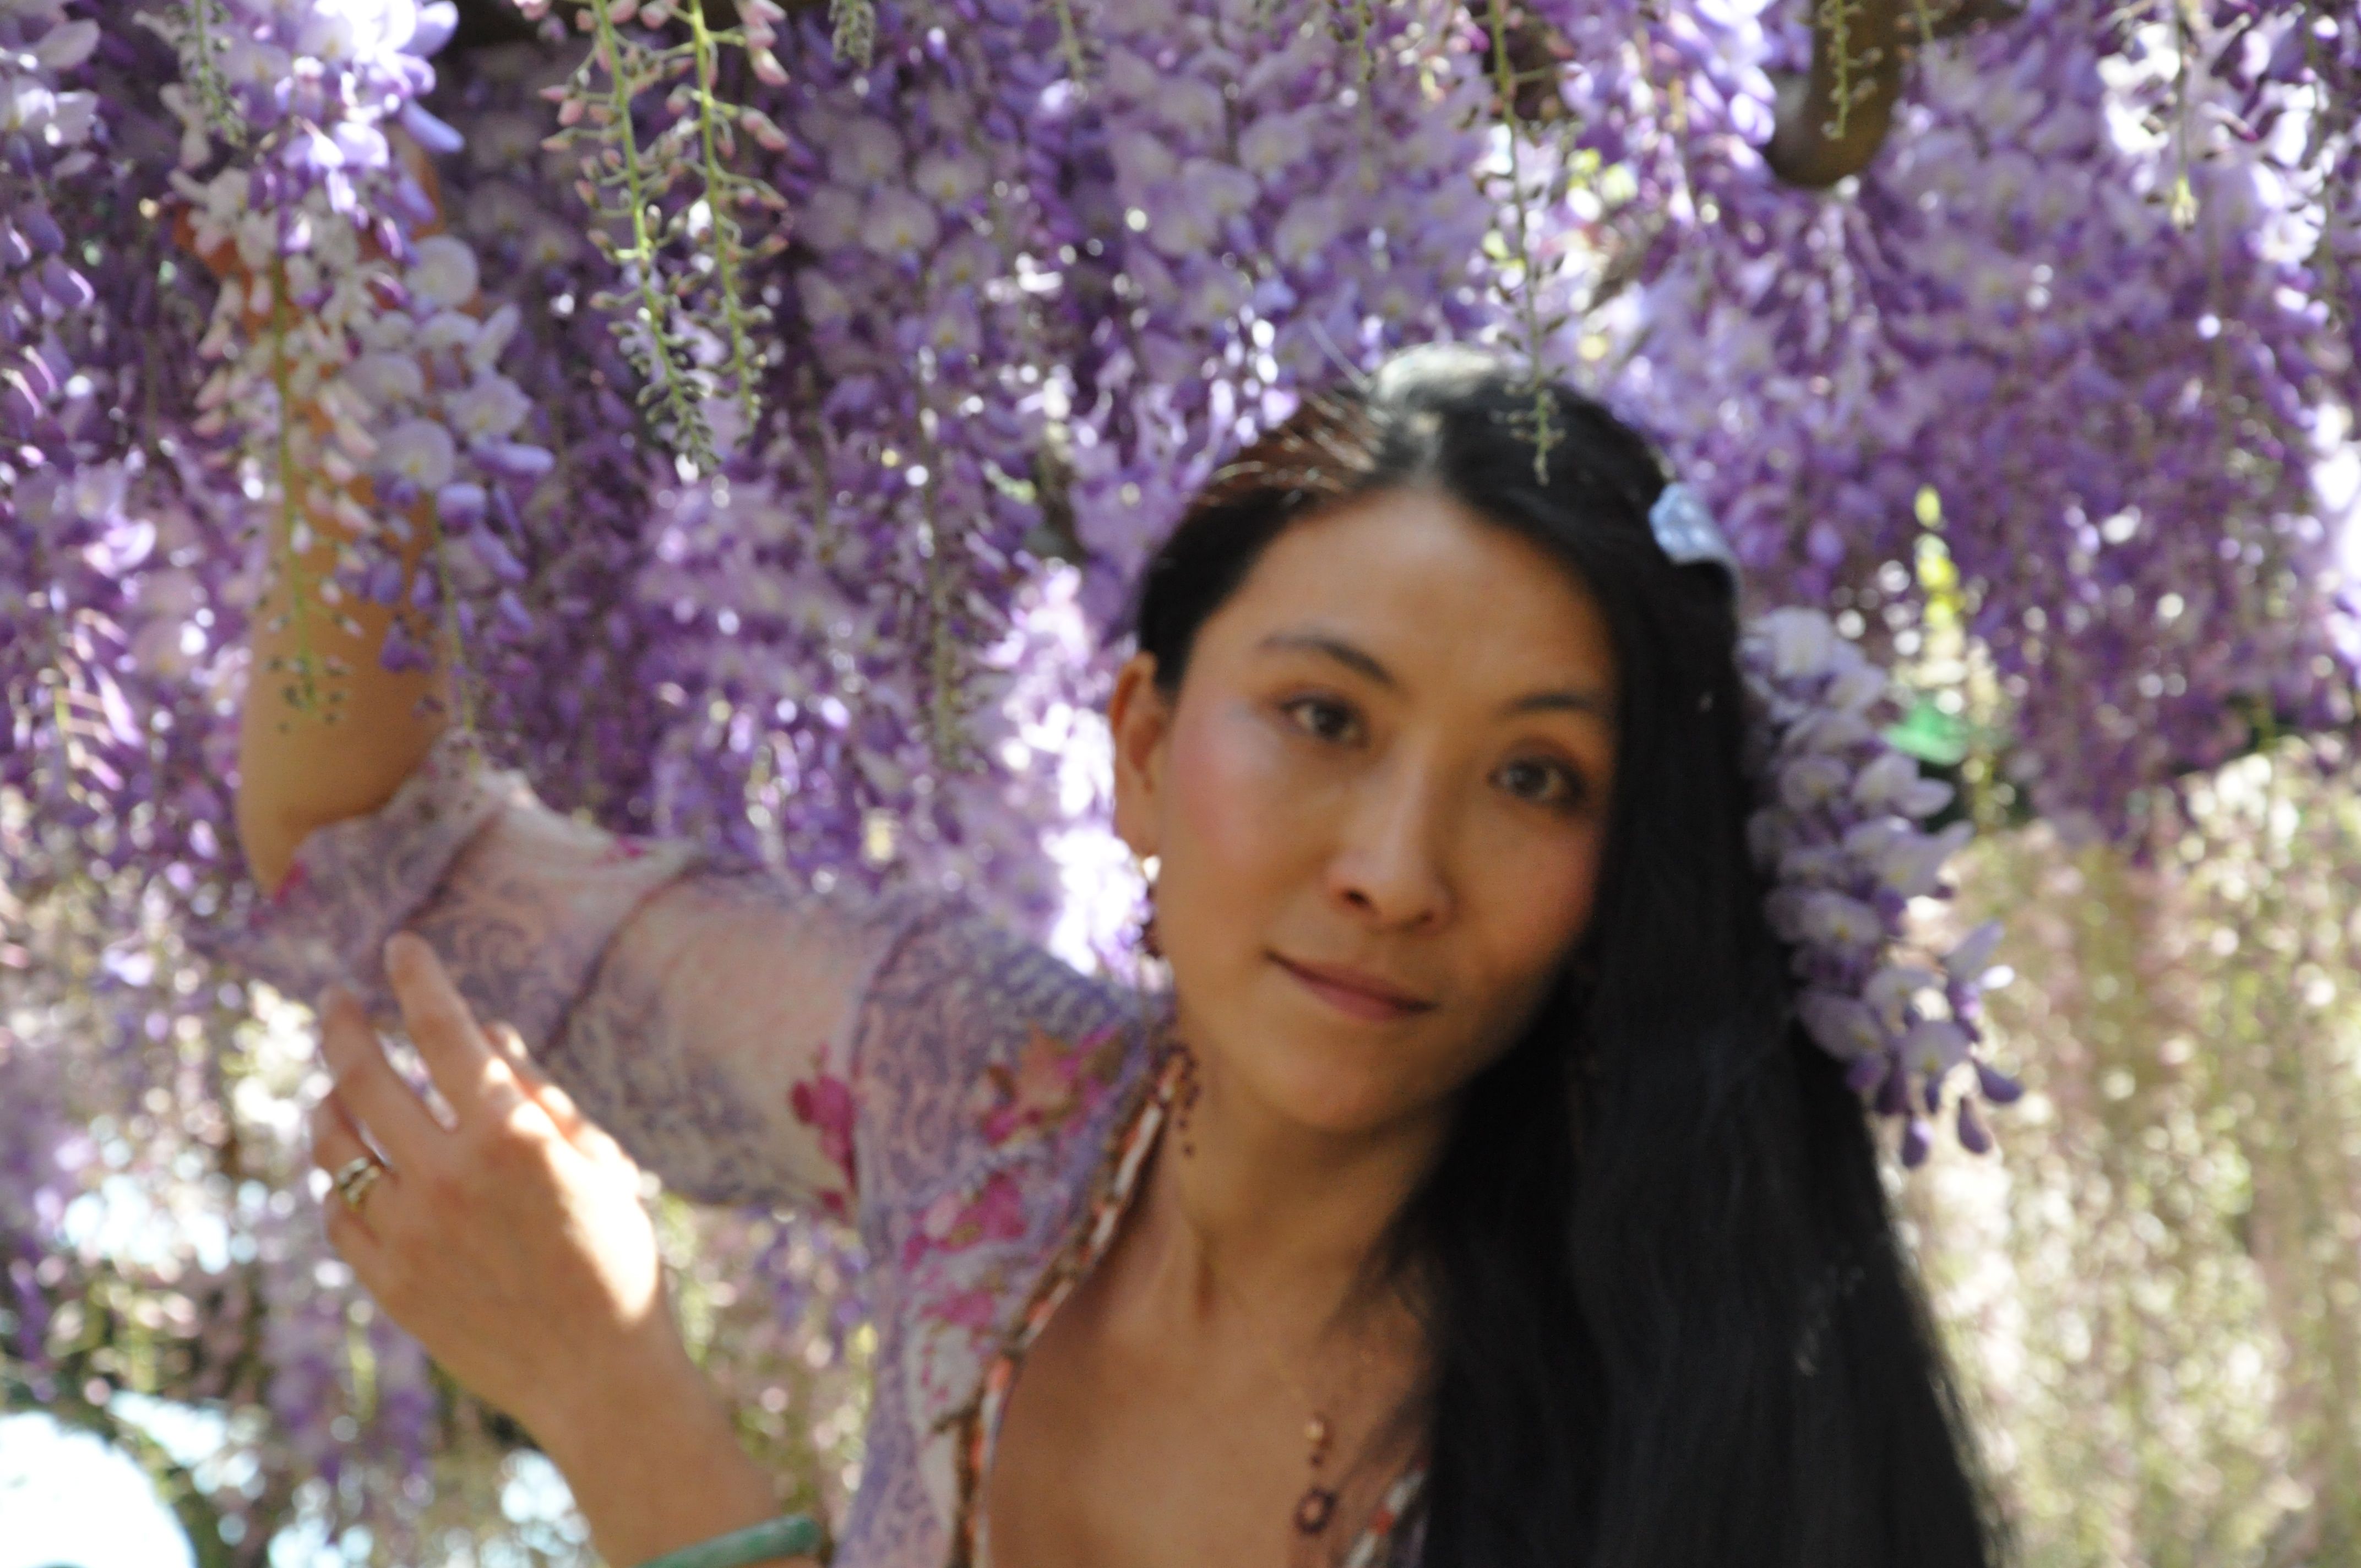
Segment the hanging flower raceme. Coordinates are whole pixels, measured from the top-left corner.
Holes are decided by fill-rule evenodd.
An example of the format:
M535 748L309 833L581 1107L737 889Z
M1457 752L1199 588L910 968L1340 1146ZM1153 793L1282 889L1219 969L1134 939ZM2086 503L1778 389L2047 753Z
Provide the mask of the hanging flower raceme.
M752 287L752 268L786 244L783 198L770 185L734 168L741 132L766 149L784 147L785 137L763 108L722 97L725 45L742 49L758 81L775 85L787 79L774 49L785 14L773 0L745 0L737 27L712 27L701 4L662 0L589 0L573 15L591 45L567 80L544 91L557 107L558 127L546 145L578 158L577 191L595 214L589 236L618 271L617 280L591 299L612 321L642 378L640 398L664 440L704 472L712 471L757 420L765 356L760 331L772 313ZM528 0L525 15L541 16L548 0Z
M442 621L451 575L465 561L511 587L523 576L502 530L514 499L552 465L548 451L514 438L526 414L523 395L496 367L516 324L513 313L477 314L479 271L472 248L454 236L423 234L435 208L390 130L437 153L456 149L459 137L419 102L435 78L423 57L440 48L456 22L452 5L360 6L238 0L168 22L188 80L165 94L185 127L175 186L187 206L192 245L225 275L202 352L220 364L199 392L195 432L233 455L247 494L259 502L273 557L284 564L309 553L324 529L345 539L339 586L313 599L291 573L283 613L295 624L299 651L282 675L305 703L322 703L335 674L302 649L302 631L348 591L390 603L402 589L398 551L422 520L437 535L407 617L383 648L389 668L424 663L423 644L468 630ZM512 593L496 601L512 618L525 613ZM194 85L217 77L226 84L217 95Z
M2017 1084L1977 1058L1982 992L2010 978L1990 962L2002 928L1990 921L1921 963L1909 959L1913 904L1950 898L1943 867L1973 834L1964 818L1933 832L1926 825L1953 800L1952 785L1923 776L1915 758L1894 748L1887 734L1896 716L1894 682L1819 609L1789 606L1752 615L1742 626L1739 659L1749 707L1745 761L1757 800L1746 829L1751 852L1766 887L1764 917L1791 954L1799 1025L1817 1044L1847 1066L1847 1081L1882 1113L1903 1120L1899 1151L1905 1167L1923 1163L1954 1070L1972 1066L1975 1080L1956 1101L1954 1113L1960 1144L1979 1154L1992 1146L1974 1099L2004 1103L2018 1097ZM1684 481L1666 485L1648 514L1653 537L1675 564L1713 565L1741 597L1741 568L1716 518Z
M2275 202L2298 218L2286 238L2304 247L2308 277L2343 340L2342 362L2322 367L2340 378L2348 407L2361 404L2361 16L2293 0L2217 0L2209 9L2209 31L2190 41L2194 54L2224 85L2228 97L2187 106L2191 117L2172 124L2196 135L2180 145L2206 162L2228 153L2252 185L2233 198L2243 208L2257 198Z
M71 610L104 582L115 557L135 548L121 510L123 470L92 437L100 388L71 357L96 297L54 209L53 191L93 167L98 121L96 94L74 84L100 40L95 21L69 18L62 0L0 10L0 783L41 798L49 808L84 818L95 810L88 792L108 793L124 784L123 750L137 744L126 705L96 645L104 631L77 626Z
M1901 1153L1906 1166L1922 1162L1949 1084L1960 1080L1954 1113L1960 1143L1977 1153L1992 1145L1974 1102L2011 1102L2018 1085L1978 1058L1982 992L2008 976L1990 964L2001 927L1990 921L1923 965L1901 960L1913 901L1949 896L1942 866L1972 835L1965 820L1928 832L1923 824L1951 802L1951 785L1922 776L1916 760L1884 739L1894 707L1891 680L1819 610L1787 607L1752 620L1741 642L1742 665L1754 708L1750 761L1763 796L1747 829L1757 867L1773 885L1765 907L1775 934L1792 948L1800 1020L1811 1038L1847 1065L1849 1084L1872 1095L1876 1112L1903 1121Z
M1076 532L1090 558L1085 600L1094 614L1111 619L1149 545L1175 521L1183 500L1238 446L1292 411L1301 391L1366 369L1405 343L1476 334L1488 319L1477 269L1493 211L1470 175L1482 155L1482 132L1471 124L1484 93L1473 39L1460 27L1433 28L1411 8L1361 7L1314 21L1284 10L1201 1L1178 7L1145 3L1111 5L1095 16L1072 182L1097 188L1080 251L1070 259L1070 294L1089 312L1071 358L1072 502Z
M1828 192L1785 186L1766 162L1777 77L1798 79L1811 42L1787 10L1546 6L1570 56L1560 82L1582 144L1607 170L1565 214L1598 236L1600 294L1558 350L1605 360L1618 398L1644 416L1724 517L1752 569L1778 575L1776 600L1828 606L1877 649L1916 655L1929 614L1962 619L1993 668L2017 732L2000 785L2044 812L2126 836L2147 792L2222 760L2271 729L2334 729L2351 723L2357 607L2337 598L2335 527L2310 489L2324 406L2349 398L2351 353L2338 341L2334 225L2255 228L2255 214L2300 193L2286 163L2332 115L2283 115L2275 135L2241 139L2225 90L2175 60L2215 58L2231 35L2174 38L2166 16L2118 38L2078 6L2035 6L2015 22L1915 48L1891 147L1855 179ZM2341 34L2307 23L2311 54L2333 54ZM2267 28L2229 54L2251 60ZM1656 111L1669 89L1684 112Z
M774 403L793 413L764 423L719 482L664 488L651 530L654 556L639 593L651 628L645 670L655 688L678 692L664 717L658 789L668 819L742 838L749 798L775 824L779 854L805 874L911 878L974 887L1028 927L1047 925L1046 870L1023 822L1047 802L1008 770L1003 752L1012 721L1001 704L1041 510L1028 490L1041 443L1039 269L1026 128L997 94L991 64L1039 48L1046 18L1012 13L951 35L880 8L865 71L840 60L817 17L777 37L790 80L763 97L785 137L766 172L797 212L796 247L758 275L778 296L788 351L773 371Z
M544 148L547 89L570 79L581 52L518 43L473 52L449 64L435 97L437 111L466 129L466 148L438 168L442 218L477 258L478 332L500 334L499 367L518 392L484 391L461 418L522 421L505 442L554 459L530 489L487 487L479 506L456 497L471 522L432 581L416 589L456 633L456 671L462 711L502 764L520 766L560 809L587 808L621 831L651 829L650 770L665 707L635 672L651 637L662 637L673 622L634 613L635 581L645 568L652 479L678 484L676 472L650 451L646 423L631 399L638 374L591 296L612 283L613 269L586 237L592 214L573 188L574 154ZM421 631L431 631L435 618L420 611Z

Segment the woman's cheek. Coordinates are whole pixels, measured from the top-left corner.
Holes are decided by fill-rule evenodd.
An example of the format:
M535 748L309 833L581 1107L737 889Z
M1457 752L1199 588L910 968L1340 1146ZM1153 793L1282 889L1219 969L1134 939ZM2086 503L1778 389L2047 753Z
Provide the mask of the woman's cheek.
M1495 971L1503 989L1539 995L1547 990L1564 961L1586 933L1595 904L1601 848L1599 829L1584 822L1538 840L1530 837L1495 855L1492 863L1510 872L1492 900Z
M1302 808L1300 790L1290 788L1290 767L1282 739L1271 734L1249 703L1209 705L1183 719L1174 737L1170 762L1175 811L1185 840L1213 868L1240 886L1248 872L1273 870L1277 852L1290 843L1289 819Z

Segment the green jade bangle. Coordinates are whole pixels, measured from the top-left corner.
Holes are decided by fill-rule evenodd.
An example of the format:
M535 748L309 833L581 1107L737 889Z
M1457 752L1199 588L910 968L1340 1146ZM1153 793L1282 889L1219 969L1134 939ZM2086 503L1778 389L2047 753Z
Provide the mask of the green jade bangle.
M639 1568L741 1568L783 1557L806 1556L817 1553L822 1543L822 1530L809 1515L796 1514L774 1519L660 1555L641 1564Z

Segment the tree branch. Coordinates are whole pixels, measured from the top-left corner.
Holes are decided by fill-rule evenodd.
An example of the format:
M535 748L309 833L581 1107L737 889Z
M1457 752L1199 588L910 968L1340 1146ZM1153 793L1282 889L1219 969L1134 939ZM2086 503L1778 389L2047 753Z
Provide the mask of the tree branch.
M1814 7L1814 50L1809 74L1779 81L1775 131L1763 154L1773 171L1790 185L1821 190L1867 167L1888 135L1908 63L1923 45L2021 15L2024 0L1801 0Z
M1807 76L1780 83L1775 129L1763 155L1772 170L1787 183L1811 189L1823 189L1867 167L1886 137L1903 80L1903 13L1909 0L1813 0L1813 57Z

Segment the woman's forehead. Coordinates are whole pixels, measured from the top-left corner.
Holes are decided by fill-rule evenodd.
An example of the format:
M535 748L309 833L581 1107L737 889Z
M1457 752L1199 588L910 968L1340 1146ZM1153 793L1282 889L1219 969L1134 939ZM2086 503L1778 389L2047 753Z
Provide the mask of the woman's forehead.
M1316 652L1321 641L1345 641L1388 665L1405 661L1431 674L1442 663L1468 681L1583 682L1611 691L1614 663L1604 617L1572 567L1539 544L1433 489L1398 488L1346 500L1292 525L1279 534L1205 630L1223 637L1233 657Z

